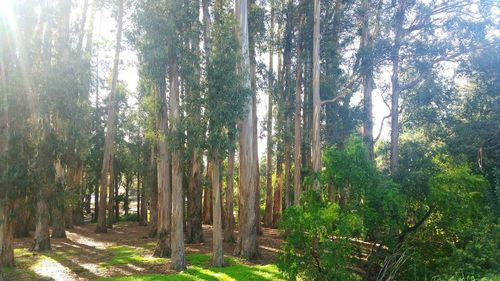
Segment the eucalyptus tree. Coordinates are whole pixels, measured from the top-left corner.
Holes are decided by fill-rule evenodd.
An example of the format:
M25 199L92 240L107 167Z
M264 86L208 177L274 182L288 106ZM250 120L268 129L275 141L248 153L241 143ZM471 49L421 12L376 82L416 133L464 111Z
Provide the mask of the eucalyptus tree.
M211 39L212 55L207 71L207 95L206 106L208 110L208 140L209 156L213 165L211 172L211 178L213 205L213 265L222 267L224 263L223 252L222 214L221 207L220 167L222 159L227 155L228 151L234 151L234 125L236 121L242 114L242 107L247 97L240 92L240 78L236 72L238 43L233 33L234 21L233 13L225 8L225 0L216 0L214 8L214 22ZM226 228L231 227L226 224Z
M96 233L107 233L106 216L106 200L108 188L108 181L111 162L113 158L113 150L116 127L116 120L117 116L115 100L118 77L118 70L120 59L124 11L124 0L118 0L117 26L116 40L115 55L114 59L111 89L108 104L108 112L106 128L107 128L105 139L105 144L100 180L100 188L99 210L98 221L96 227Z
M253 143L254 125L252 100L248 94L251 90L251 75L249 51L248 20L248 2L245 0L241 0L235 2L236 32L241 50L241 59L239 63L239 72L242 77L242 94L247 95L243 108L244 113L238 122L239 134L239 166L240 170L239 185L240 192L239 235L237 245L235 249L235 254L246 259L254 259L258 253L257 228L258 223L255 209L257 205L256 202L257 198L255 173L257 162L254 151L255 147Z

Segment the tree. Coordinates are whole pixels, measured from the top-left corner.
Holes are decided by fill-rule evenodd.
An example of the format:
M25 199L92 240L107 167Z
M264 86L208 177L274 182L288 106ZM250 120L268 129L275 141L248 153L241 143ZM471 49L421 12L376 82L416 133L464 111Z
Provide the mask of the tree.
M313 78L312 82L313 88L313 104L312 139L311 147L313 168L314 173L319 173L321 169L321 151L320 128L320 119L321 107L319 77L320 79L320 0L314 0L314 12L313 14L314 18L313 41ZM313 186L314 190L319 190L319 186L316 181Z
M253 141L254 128L252 99L248 98L244 106L243 105L244 114L238 124L239 130L239 141L240 145L239 154L239 161L240 175L239 179L240 197L239 230L239 235L235 255L249 260L255 258L258 253L257 230L257 219L255 210L257 193L255 189L257 187L255 175L256 163ZM241 0L236 2L235 9L237 28L236 32L241 49L241 60L239 64L239 72L242 77L243 88L242 91L244 95L251 90L250 63L248 37L248 4L246 0Z
M123 23L124 5L123 0L119 0L118 3L117 28L115 53L111 89L108 105L108 118L106 127L107 129L105 140L105 146L100 179L100 188L99 211L98 222L96 228L97 233L107 233L106 216L106 200L108 188L108 178L110 175L110 167L113 156L113 151L117 113L116 110L115 98L117 89L118 73L120 58Z

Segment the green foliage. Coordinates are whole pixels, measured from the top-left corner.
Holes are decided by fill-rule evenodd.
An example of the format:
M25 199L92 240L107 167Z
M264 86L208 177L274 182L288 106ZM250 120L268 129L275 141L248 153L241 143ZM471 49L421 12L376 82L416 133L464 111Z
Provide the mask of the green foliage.
M316 192L308 191L302 195L300 205L291 207L286 210L280 224L280 228L286 239L278 259L278 266L288 278L293 280L298 277L308 280L356 280L355 275L348 270L350 263L349 255L352 253L348 237L361 230L362 226L360 217L354 214L342 213L340 208L337 204L325 202Z

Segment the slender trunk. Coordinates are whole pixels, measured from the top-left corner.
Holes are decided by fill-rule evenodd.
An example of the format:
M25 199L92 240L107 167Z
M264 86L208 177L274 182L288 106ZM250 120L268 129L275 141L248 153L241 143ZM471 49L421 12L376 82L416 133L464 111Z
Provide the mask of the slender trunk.
M398 169L399 155L399 102L400 86L399 75L400 51L403 34L403 24L405 16L405 10L404 3L398 3L398 8L396 12L394 28L395 28L395 36L393 50L391 51L392 71L391 82L392 86L391 101L391 135L390 158L390 169L391 175L395 175Z
M171 254L170 233L171 221L171 199L171 172L170 149L167 141L168 123L168 112L166 96L166 86L162 78L156 91L157 95L157 124L159 133L158 140L158 151L159 153L157 163L158 193L158 242L155 249L154 256L159 257L169 257Z
M271 16L270 31L269 54L269 66L268 75L269 91L268 95L267 126L267 132L266 171L266 203L264 219L264 225L270 227L272 224L273 193L272 178L272 172L273 168L272 163L273 143L272 139L273 111L273 103L274 81L273 75L274 67L274 55L273 51L274 37L274 0L271 3Z
M183 193L183 171L181 149L180 147L172 146L172 215L171 228L172 268L177 271L182 271L186 269L186 262L184 244L183 221L184 218L183 213L184 206ZM172 114L172 119L171 133L173 136L177 136L180 123L179 94L179 78L177 60L171 53L170 70L170 110Z
M121 203L117 199L119 195L120 177L119 171L118 173L117 171L115 178L114 183L114 196L115 200L114 209L114 216L113 218L114 222L118 222L119 220L119 203Z
M224 266L223 240L222 225L222 219L221 204L220 197L221 199L220 184L220 160L218 154L218 152L214 152L213 166L211 179L212 179L213 205L213 252L212 265L218 267Z
M96 228L97 233L107 233L106 220L106 194L108 186L107 185L109 173L110 163L113 154L114 138L117 114L115 107L116 92L117 86L119 61L121 46L124 7L123 6L123 0L119 0L119 9L117 22L118 26L117 31L115 55L113 69L112 82L108 108L108 118L106 127L107 129L105 137L105 144L103 162L101 173L100 184L101 185L99 211L98 222Z
M312 141L311 148L312 152L313 172L317 175L321 170L321 152L320 129L320 115L321 111L320 88L319 82L320 76L320 0L314 0L314 17L313 40L313 79L312 83L313 87L313 108ZM318 180L316 178L313 185L313 189L319 192L320 189Z
M206 175L208 179L208 184L207 189L206 187L204 191L203 202L203 223L206 224L212 224L212 198L213 200L212 193L212 183L211 185L212 179L211 181L212 174L213 164L211 160L208 161Z
M108 229L113 227L114 219L114 203L115 199L114 195L115 177L115 162L112 155L110 166L109 179L108 201L107 210L107 219L106 221Z
M125 190L124 205L123 207L125 216L128 216L129 214L130 206L129 208L129 203L130 197L129 199L130 189L130 180L128 176L126 176L125 183Z
M226 182L226 194L225 192L226 200L226 208L225 225L224 242L235 242L234 230L235 226L234 210L234 206L233 202L234 198L234 171L235 155L235 151L234 147L230 147L228 155L228 164Z
M147 221L147 214L148 210L147 205L147 199L146 192L147 186L150 181L149 178L147 181L145 178L145 181L142 186L141 193L141 201L140 216L139 225L142 226L147 226L148 222Z
M141 203L141 191L140 193L141 187L141 177L139 173L137 175L137 196L136 194L137 202L136 211L137 217L137 221L141 221L140 220Z
M300 2L301 9L299 21L299 36L297 42L297 50L296 54L297 58L296 77L295 94L295 101L294 124L294 134L295 132L294 141L294 203L296 206L299 202L301 193L301 166L302 162L301 158L302 154L301 151L302 143L301 120L302 98L302 38L303 28L305 20L305 13L303 12L304 6L304 1Z
M240 144L239 155L240 164L239 179L240 198L239 227L239 233L238 242L235 251L235 255L250 260L258 257L257 225L258 223L255 210L257 198L255 188L257 187L255 175L255 166L253 136L254 132L253 109L251 96L247 98L244 108L245 113L239 122L239 140ZM238 25L238 31L237 33L241 48L242 60L240 64L240 72L243 78L244 88L251 89L251 81L248 33L248 15L247 11L248 5L247 0L239 0L235 5L236 20Z
M150 164L152 168L150 171L151 184L150 199L151 199L150 204L150 228L149 232L148 237L155 238L157 234L158 228L158 179L157 174L156 151L156 145L152 144L151 147ZM128 201L128 194L126 194L124 199ZM128 192L126 189L126 193Z
M64 195L65 188L64 173L63 168L60 161L58 160L54 162L55 172L55 183L56 187L54 196L52 196L53 200L51 207L52 207L52 221L53 225L52 232L52 238L66 238L65 228L64 211L64 201L65 193Z
M362 0L362 20L361 24L362 28L361 35L361 41L360 43L362 51L361 66L361 70L363 89L363 137L364 143L368 150L370 159L373 161L374 157L373 128L372 103L373 79L373 49L373 40L370 34L369 24L370 10L370 1L366 0Z
M281 218L282 210L282 200L283 178L283 168L282 157L278 157L277 162L276 171L277 169L276 176L276 181L277 179L276 187L274 195L273 214L273 224L276 228L277 227Z

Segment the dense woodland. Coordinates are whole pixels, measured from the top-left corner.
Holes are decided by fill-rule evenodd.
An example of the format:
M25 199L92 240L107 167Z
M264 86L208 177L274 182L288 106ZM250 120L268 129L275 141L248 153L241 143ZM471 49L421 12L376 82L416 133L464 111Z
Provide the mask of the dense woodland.
M33 240L29 251L46 253L55 239L65 238L68 231L88 223L101 235L113 235L112 228L124 220L137 221L155 240L154 257L168 257L168 266L177 272L187 270L186 245L205 242L203 225L213 226L211 267L225 266L224 244L235 243L233 256L250 261L260 261L259 237L264 229L278 228L283 242L274 260L284 279L317 280L481 280L500 278L500 5L495 0L117 0L0 0L0 270L16 267L15 240L28 236ZM138 88L131 91L121 73L123 50L137 53ZM106 10L116 24L113 42L95 41L96 16ZM97 56L104 49L107 58Z

